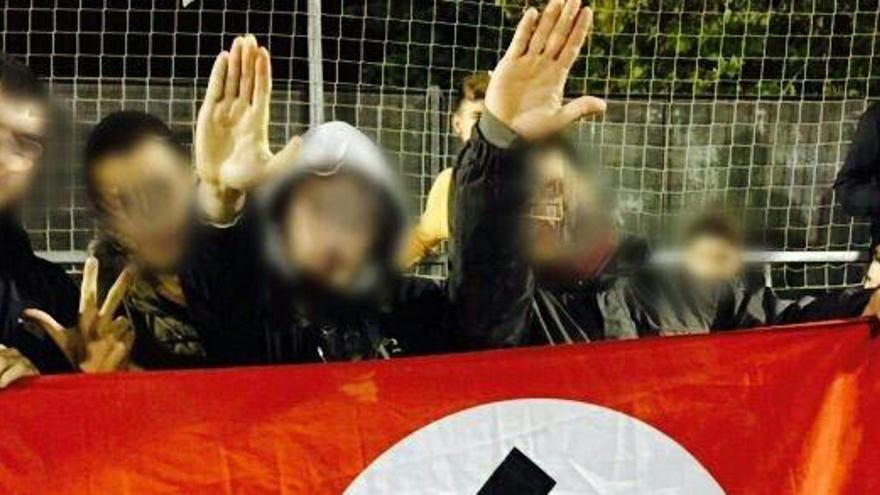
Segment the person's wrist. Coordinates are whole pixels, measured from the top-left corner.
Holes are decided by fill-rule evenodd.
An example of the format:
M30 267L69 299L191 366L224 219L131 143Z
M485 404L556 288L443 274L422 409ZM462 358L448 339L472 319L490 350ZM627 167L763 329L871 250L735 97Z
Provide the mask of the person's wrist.
M481 116L478 124L480 132L487 141L494 146L504 149L509 148L514 144L519 137L517 133L506 123L502 120L488 108Z
M223 187L216 183L205 181L200 181L198 187L198 198L200 208L203 214L209 222L217 224L228 224L234 221L243 209L245 204L246 194L242 191Z

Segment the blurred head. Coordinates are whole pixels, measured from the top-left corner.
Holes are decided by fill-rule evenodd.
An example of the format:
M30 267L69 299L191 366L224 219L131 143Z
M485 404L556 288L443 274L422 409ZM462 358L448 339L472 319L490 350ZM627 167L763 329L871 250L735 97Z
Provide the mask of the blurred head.
M286 256L302 276L328 289L343 292L355 285L358 278L374 260L384 213L381 196L375 188L357 175L343 173L326 177L314 176L302 181L291 196L283 218L283 234Z
M135 260L149 269L160 271L173 269L185 250L189 224L192 195L192 176L187 151L176 142L170 129L160 120L146 113L124 111L108 115L94 128L87 142L84 160L87 192L99 215L102 225L125 252Z
M477 72L467 77L463 83L461 96L452 117L452 126L454 134L463 142L467 142L470 138L474 127L477 123L484 108L484 100L490 77L488 72Z
M535 144L526 157L533 177L529 182L534 185L530 204L525 217L529 253L533 263L542 266L564 266L572 270L585 261L585 257L604 256L603 247L616 240L612 211L610 204L595 178L585 171L574 145L562 136L557 136Z
M368 292L386 271L393 269L404 218L393 173L379 150L372 141L352 126L339 122L330 122L316 127L304 135L296 164L289 173L262 192L263 204L269 214L268 246L270 257L281 270L326 292L347 296Z
M698 218L689 225L685 232L684 247L684 267L687 273L699 280L711 282L730 282L736 280L744 271L744 235L738 223L733 217L726 214L710 213Z
M31 182L37 165L43 154L49 107L48 97L40 82L26 66L5 55L0 55L0 211L19 201Z

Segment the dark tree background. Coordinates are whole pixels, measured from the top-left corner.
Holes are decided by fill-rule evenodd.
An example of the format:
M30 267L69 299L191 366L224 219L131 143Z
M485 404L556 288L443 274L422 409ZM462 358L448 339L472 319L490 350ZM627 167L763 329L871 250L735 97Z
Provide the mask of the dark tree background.
M880 63L878 59L878 4L877 0L805 1L734 0L720 1L594 0L595 26L592 43L573 73L575 77L569 87L609 95L641 95L690 97L825 98L877 96L880 91ZM451 89L468 71L492 68L525 6L543 3L519 0L426 2L374 0L354 2L336 0L325 3L324 35L327 40L340 39L336 45L325 42L325 55L330 60L364 61L363 65L331 63L325 73L331 81L421 89L431 84Z
M877 97L880 92L878 0L591 0L596 16L592 43L573 72L570 89L608 95L697 97L802 98ZM196 0L185 9L179 0L6 0L0 18L3 51L25 56L38 73L56 78L125 78L133 81L207 77L212 59L237 33L254 32L271 48L278 82L302 83L307 80L306 0ZM325 80L329 83L415 90L435 85L452 90L468 72L493 67L525 6L544 3L530 0L324 0L322 20Z

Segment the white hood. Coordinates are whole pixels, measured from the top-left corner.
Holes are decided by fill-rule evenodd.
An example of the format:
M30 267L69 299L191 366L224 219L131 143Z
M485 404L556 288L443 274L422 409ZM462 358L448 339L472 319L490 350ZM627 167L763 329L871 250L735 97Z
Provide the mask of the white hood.
M295 277L296 269L285 256L277 211L287 204L291 194L295 194L296 185L309 176L329 176L343 172L356 175L376 186L387 197L388 213L392 232L388 233L387 246L372 274L365 274L364 279L360 285L365 288L372 285L371 281L379 271L393 266L406 230L406 217L404 203L395 173L379 147L368 136L346 122L333 121L316 126L305 134L295 163L290 166L288 172L265 186L257 193L259 207L264 216L266 231L266 244L269 259L280 272L290 277Z

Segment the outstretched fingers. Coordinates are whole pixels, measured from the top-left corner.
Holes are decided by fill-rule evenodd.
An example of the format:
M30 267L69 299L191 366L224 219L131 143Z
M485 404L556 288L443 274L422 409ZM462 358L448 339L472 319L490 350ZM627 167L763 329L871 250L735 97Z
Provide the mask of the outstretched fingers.
M557 22L550 34L548 40L544 53L549 57L554 59L557 58L572 30L572 27L578 17L581 0L567 0L563 6Z
M593 10L589 7L584 7L580 12L573 28L569 34L565 44L559 55L559 61L566 69L570 69L578 57L585 42L592 29L593 17Z
M228 57L226 76L224 87L224 98L227 104L231 105L234 100L238 97L241 76L242 54L244 39L243 37L237 37L234 41Z
M218 102L223 99L226 76L228 70L229 52L224 50L219 54L215 60L208 83L205 99L206 103L210 104Z
M544 50L550 35L560 15L563 6L564 0L550 0L550 1L541 15L536 29L530 40L528 50L528 54L534 56L540 55Z
M105 300L98 314L98 320L97 329L100 333L97 337L102 337L107 331L112 328L110 324L127 292L133 278L134 270L130 267L126 267L116 280L108 292Z
M255 66L259 50L256 39L253 35L249 35L244 38L242 50L241 75L241 83L238 96L245 104L249 104L253 101L255 81Z
M260 47L256 56L255 71L255 84L253 100L254 105L258 107L260 112L263 113L268 117L269 107L271 100L272 82L271 63L269 52L265 47Z
M520 20L518 24L512 40L505 55L505 58L516 58L525 54L527 50L539 16L538 11L533 7L528 9Z
M90 256L85 262L83 270L80 296L79 311L79 329L87 329L91 327L97 315L98 307L98 279L99 263L96 258Z

